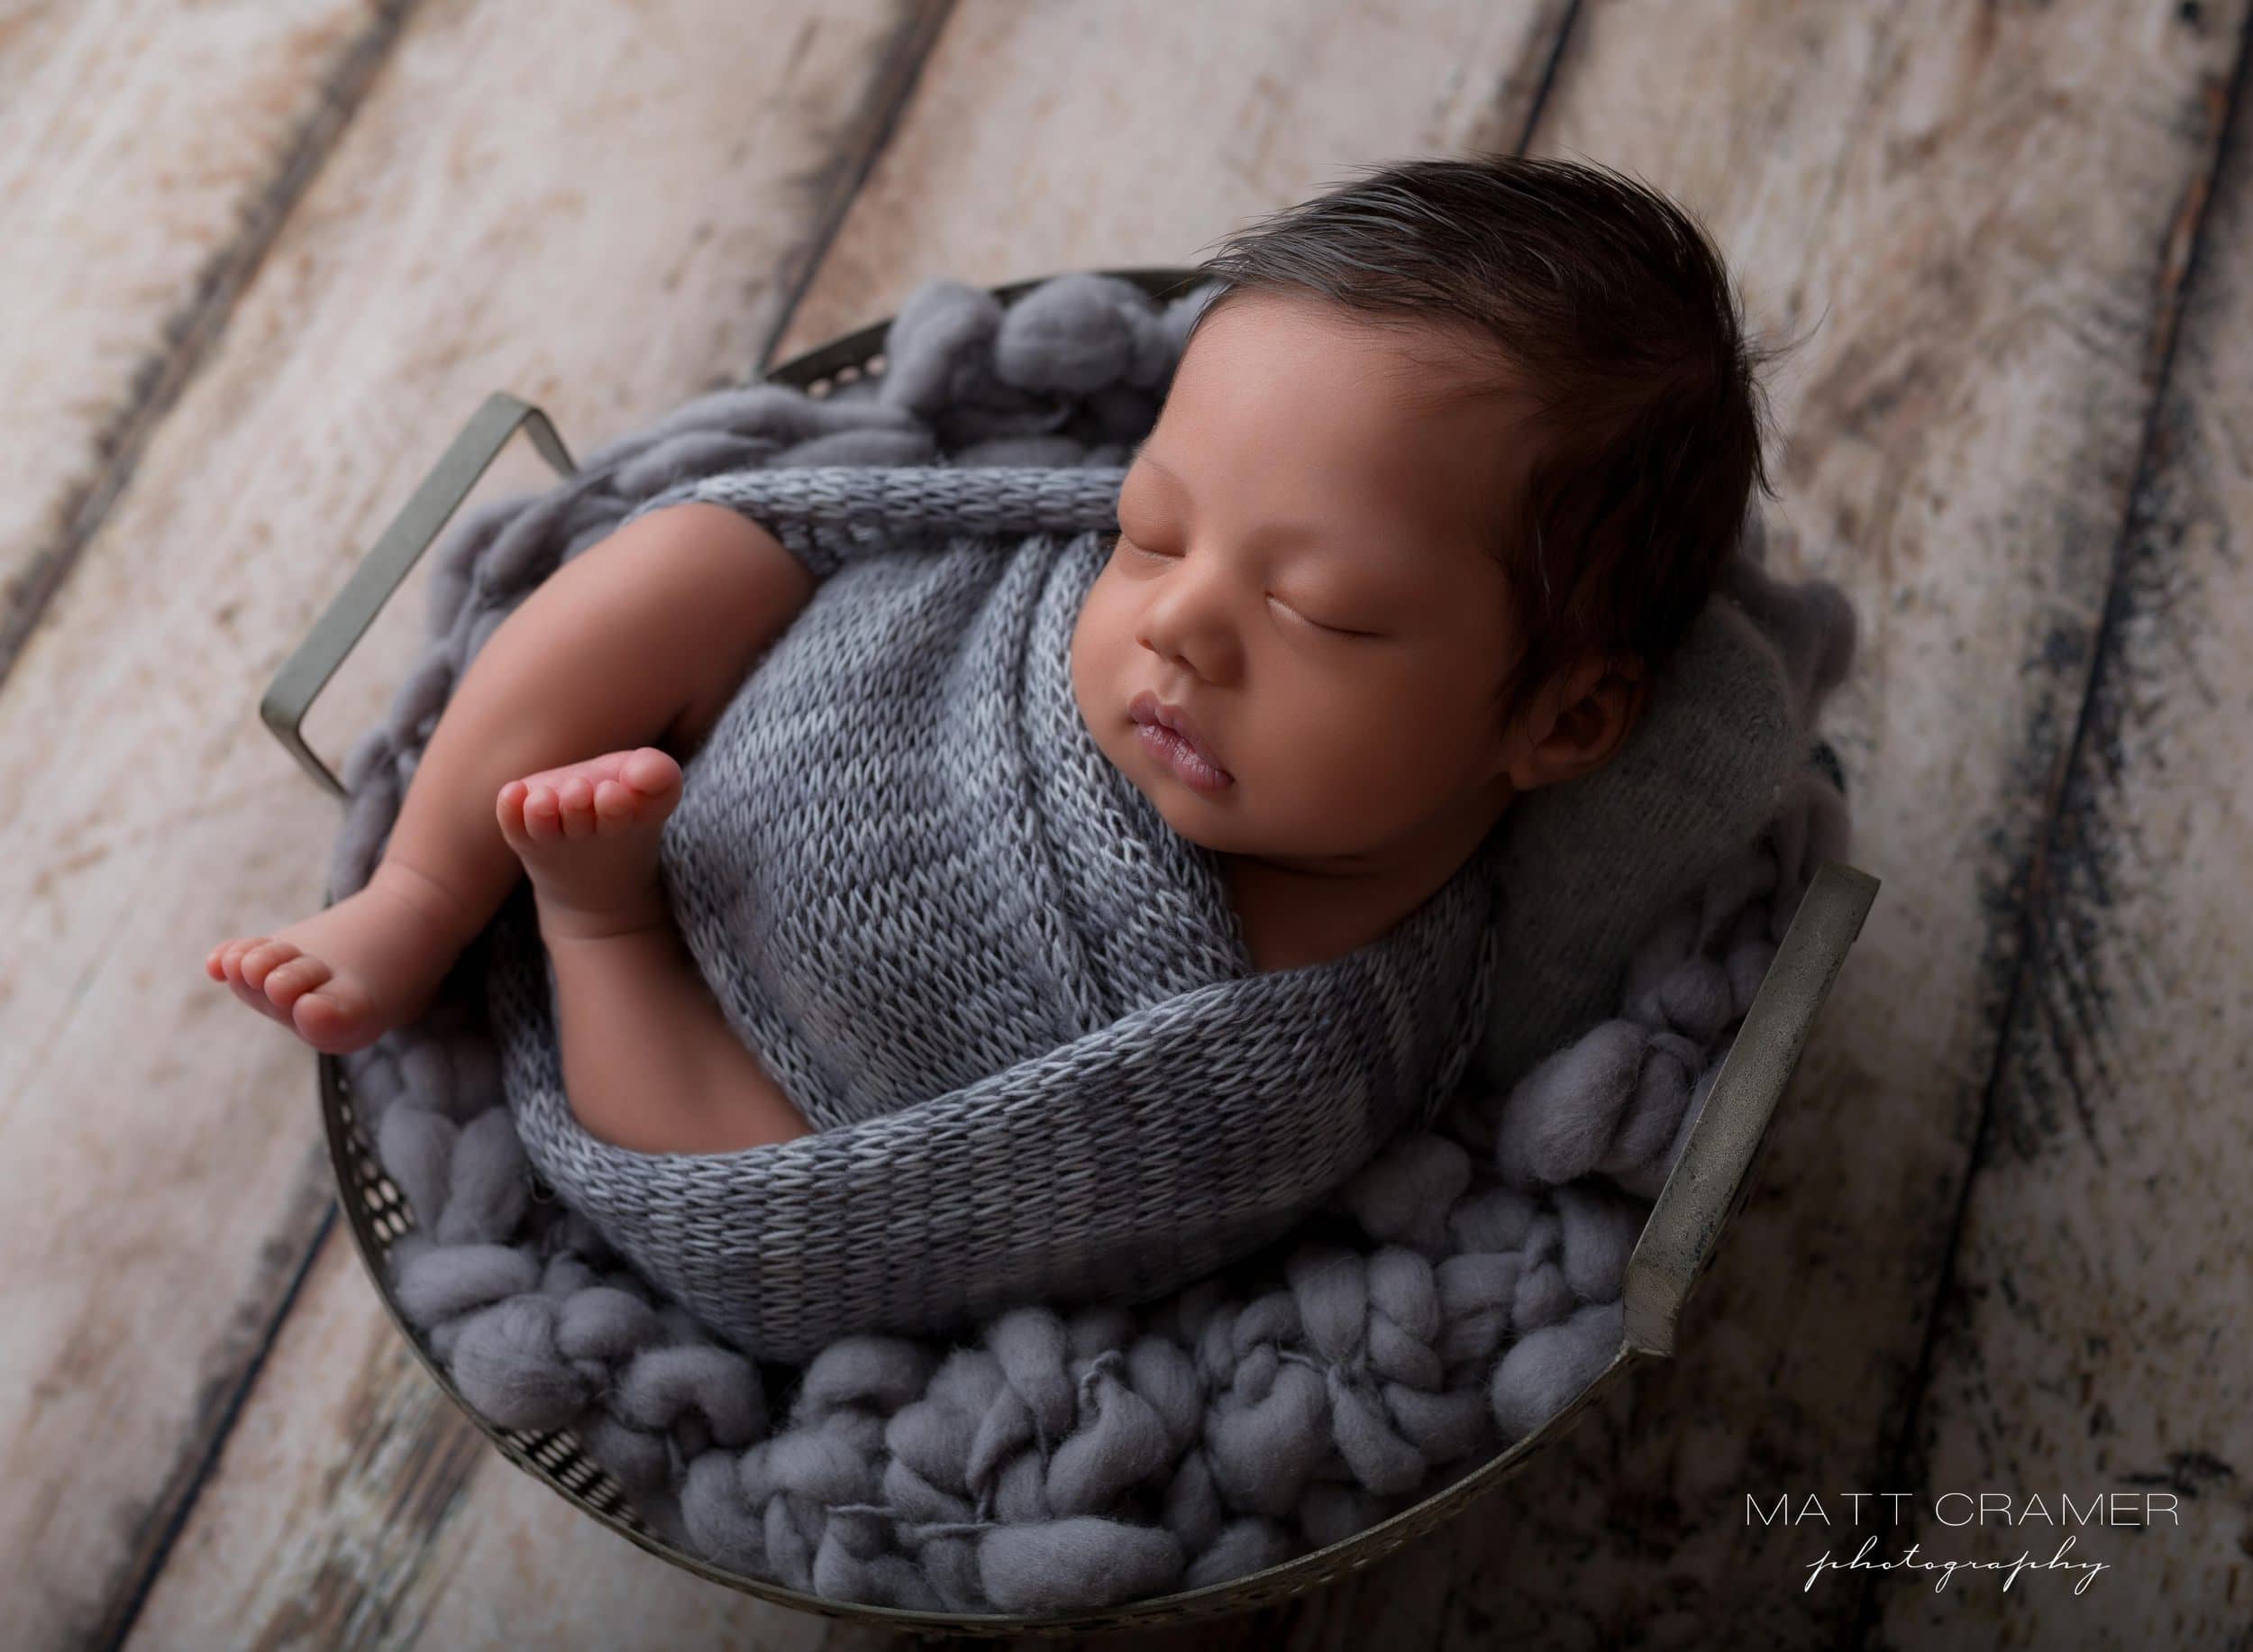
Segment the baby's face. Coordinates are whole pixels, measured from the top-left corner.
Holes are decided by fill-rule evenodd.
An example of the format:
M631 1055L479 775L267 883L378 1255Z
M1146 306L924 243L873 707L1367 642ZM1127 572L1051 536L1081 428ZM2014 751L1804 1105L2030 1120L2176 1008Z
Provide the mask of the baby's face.
M1445 333L1371 333L1316 299L1260 295L1241 297L1207 319L1180 364L1160 419L1125 478L1118 505L1122 535L1079 614L1071 652L1074 697L1099 747L1183 835L1215 851L1338 872L1413 857L1420 845L1459 839L1467 818L1495 818L1510 798L1507 749L1491 704L1517 645L1506 584L1483 537L1522 479L1524 401L1502 397L1422 409L1406 390L1432 380L1407 351L1430 361L1449 348ZM1210 763L1142 726L1154 703L1179 712Z

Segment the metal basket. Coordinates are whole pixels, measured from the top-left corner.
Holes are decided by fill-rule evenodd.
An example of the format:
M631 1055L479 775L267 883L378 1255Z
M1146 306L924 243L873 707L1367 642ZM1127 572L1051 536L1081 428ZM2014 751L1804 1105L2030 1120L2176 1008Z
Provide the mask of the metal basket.
M1684 1303L1715 1255L1720 1233L1743 1202L1770 1118L1791 1077L1816 1017L1874 898L1880 881L1840 862L1820 864L1629 1260L1625 1281L1623 1341L1609 1364L1576 1398L1537 1429L1412 1507L1345 1539L1242 1578L1095 1611L1044 1618L925 1612L833 1601L720 1569L668 1542L639 1520L621 1489L567 1431L535 1433L495 1428L470 1406L389 1294L387 1255L416 1219L358 1127L354 1100L338 1059L318 1057L321 1109L340 1200L362 1260L388 1312L433 1379L506 1457L596 1519L659 1557L735 1590L801 1611L907 1631L1062 1635L1169 1624L1279 1602L1374 1563L1443 1524L1519 1471L1617 1381L1641 1364L1671 1355ZM382 607L521 424L547 462L567 479L577 468L542 410L506 393L494 392L470 420L271 683L260 704L261 719L319 785L342 799L346 789L302 737L306 711ZM819 397L879 369L889 318L796 357L763 375ZM1181 268L1109 270L1162 301L1189 288L1196 273ZM1051 277L990 288L1004 305Z

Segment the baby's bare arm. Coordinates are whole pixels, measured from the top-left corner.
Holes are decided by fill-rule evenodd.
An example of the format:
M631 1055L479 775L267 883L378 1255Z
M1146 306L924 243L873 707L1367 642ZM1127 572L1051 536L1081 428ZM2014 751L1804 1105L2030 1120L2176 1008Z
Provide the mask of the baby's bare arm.
M545 935L555 979L559 1036L567 1098L581 1125L604 1142L645 1153L716 1153L778 1142L811 1133L806 1122L727 1022L678 931L670 920L607 936Z

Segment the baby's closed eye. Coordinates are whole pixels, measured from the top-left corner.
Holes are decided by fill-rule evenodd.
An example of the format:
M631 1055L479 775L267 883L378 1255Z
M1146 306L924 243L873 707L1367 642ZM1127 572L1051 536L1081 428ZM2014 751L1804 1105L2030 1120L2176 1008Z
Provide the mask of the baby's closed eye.
M1318 631L1341 638L1356 639L1373 639L1385 634L1379 632L1346 626L1320 620L1295 607L1286 600L1271 593L1267 598L1270 603L1301 623ZM1165 553L1151 550L1126 538L1122 530L1112 530L1099 535L1099 542L1108 555L1116 555L1122 548L1141 558L1154 561L1171 561L1178 559Z

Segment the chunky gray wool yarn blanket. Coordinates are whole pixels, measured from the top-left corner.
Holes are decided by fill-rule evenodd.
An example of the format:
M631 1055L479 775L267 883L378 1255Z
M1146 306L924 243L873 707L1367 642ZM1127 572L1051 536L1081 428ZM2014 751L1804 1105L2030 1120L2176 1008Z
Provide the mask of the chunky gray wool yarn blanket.
M415 1221L390 1246L385 1286L470 1404L500 1428L570 1432L652 1529L716 1565L839 1600L962 1612L1068 1611L1228 1579L1351 1534L1436 1490L1566 1406L1617 1350L1626 1259L1816 863L1847 851L1847 819L1835 762L1810 762L1812 718L1852 657L1852 615L1835 589L1769 579L1758 525L1622 755L1590 780L1523 800L1461 888L1505 891L1488 948L1453 945L1477 901L1437 900L1416 917L1448 945L1345 980L1408 985L1401 1004L1431 1040L1345 1053L1366 1162L1304 1174L1288 1234L1188 1209L1182 1229L1225 1260L1175 1289L1145 1252L1113 1297L1104 1258L1022 1256L1035 1273L991 1290L966 1265L946 1329L823 1332L802 1307L791 1351L734 1346L707 1316L725 1272L662 1273L702 1210L694 1155L644 1155L642 1209L581 1159L559 1095L532 905L520 890L422 1021L342 1060L359 1123ZM466 516L438 552L428 657L351 754L332 893L363 886L452 682L507 611L555 566L665 497L735 496L825 577L816 600L841 623L852 591L1030 637L1067 607L1091 507L1154 415L1200 291L1164 306L1106 277L1050 280L1008 306L951 281L920 288L890 329L885 372L820 399L770 386L710 396L589 458L564 485ZM934 1047L898 1060L862 1019L842 1032L823 1018L880 986L881 957L819 979L759 973L843 932L826 913L765 954L729 950L734 897L735 844L760 786L720 774L734 731L785 732L784 686L826 634L809 607L713 733L713 769L668 824L667 880L716 993L824 1129L808 1141L866 1139L868 1155L802 1155L816 1191L783 1206L792 1223L702 1241L754 1262L753 1329L780 1325L794 1283L769 1255L859 1255L898 1274L991 1227L982 1199L949 1199L946 1172L976 1177L976 1136L908 1129L948 1098L1010 1099L991 1074L1043 1069L973 1015L937 1022ZM1124 937L1078 910L1081 969L1055 972L1032 897L1126 887L1080 878L1036 795L999 828L1029 882L999 945L1021 972L966 976L990 993L1027 978L1026 1036L1080 1053L1122 1018L1163 1058L1165 1008L1281 976L1245 976L1195 858L1114 818L1176 927ZM1077 1143L1006 1136L1004 1186L1037 1203ZM951 488L936 539L899 554L897 487ZM976 523L971 483L1073 470ZM1030 775L1085 807L1134 808L1081 776ZM1477 1028L1455 1037L1436 1006L1460 989ZM1116 1211L1130 1240L1165 1234L1167 1215ZM1374 1114L1371 1074L1423 1073ZM1145 1128L1190 1130L1175 1087ZM857 503L832 510L813 501L858 473ZM917 1287L881 1283L879 1305L915 1307ZM818 1270L798 1277L801 1301L839 1287ZM778 887L765 909L778 926L800 908ZM962 671L993 657L968 648L938 652Z

